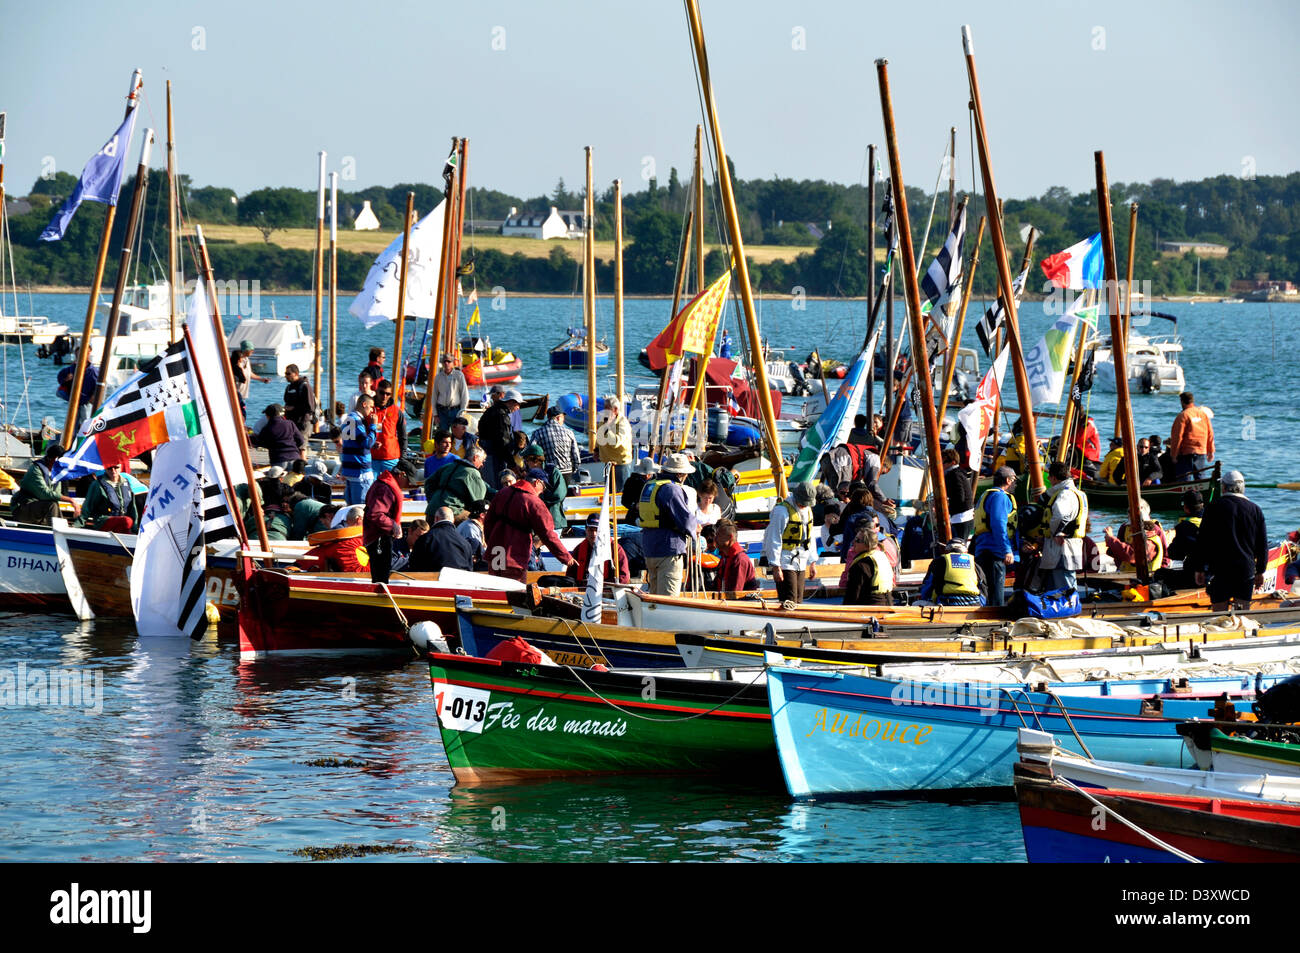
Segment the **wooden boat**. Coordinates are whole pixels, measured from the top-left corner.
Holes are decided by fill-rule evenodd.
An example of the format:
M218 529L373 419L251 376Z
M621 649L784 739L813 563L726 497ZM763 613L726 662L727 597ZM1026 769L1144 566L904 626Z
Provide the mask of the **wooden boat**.
M1111 695L1099 695L1096 683L1049 683L1044 690L970 682L932 682L772 667L768 680L774 732L789 792L796 797L1011 786L1018 728L1029 727L1054 734L1066 748L1106 760L1177 767L1182 751L1176 722L1206 715L1211 698L1155 691L1148 680L1110 682Z
M1098 790L1115 790L1199 797L1218 797L1239 800L1259 800L1300 803L1300 777L1191 768L1165 768L1095 760L1060 749L1051 734L1021 728L1017 747L1020 763L1042 765L1054 774L1094 793ZM1189 722L1179 728L1200 723Z
M571 328L567 339L550 350L550 369L586 369L589 360L593 360L596 367L608 366L609 356L609 345L602 340L596 343L593 356L584 335L578 334L576 330Z
M1030 862L1141 862L1145 863L1176 862L1186 859L1170 851L1170 847L1203 862L1294 862L1300 859L1300 806L1250 800L1119 791L1086 792L1054 776L1051 770L1041 765L1015 765L1015 786L1027 856ZM1121 818L1169 846L1159 846L1116 818Z
M780 786L765 696L761 685L745 682L663 677L658 674L594 672L434 653L430 658L430 676L442 745L458 783L507 781L576 775L647 774L710 774L741 784Z
M1192 722L1177 727L1188 751L1202 770L1252 774L1263 772L1300 778L1300 729L1294 726L1271 728L1243 721L1235 728L1254 735L1229 733L1224 730L1233 726L1212 723ZM1289 741L1275 740L1289 736Z
M1141 487L1141 495L1153 511L1182 512L1181 496L1189 490L1198 490L1207 504L1219 496L1220 486L1221 462L1215 462L1212 477L1190 482L1179 482ZM1083 478L1081 488L1088 497L1089 505L1105 509L1125 510L1128 506L1126 485Z
M0 608L43 609L67 610L68 601L51 530L47 527L15 523L0 520Z

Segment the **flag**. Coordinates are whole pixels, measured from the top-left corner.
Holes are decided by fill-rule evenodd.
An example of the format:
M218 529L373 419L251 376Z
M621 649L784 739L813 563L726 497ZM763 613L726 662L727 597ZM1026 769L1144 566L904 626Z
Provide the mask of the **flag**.
M466 298L466 305L475 305L478 300L478 296L476 287L474 287ZM477 307L476 312L477 314Z
M233 407L237 406L227 386L224 363L230 359L217 337L214 321L204 283L200 277L189 302L185 322L194 346L188 377L192 392L197 396L205 395L209 405L200 411L204 416L201 429L205 436L207 458L216 468L220 459L218 447L225 448L226 459L232 470L238 461L239 432L242 421L235 420Z
M872 356L875 352L883 324L878 323L867 343L848 370L835 395L814 424L805 431L799 452L789 477L789 485L812 481L816 478L818 464L823 454L832 448L846 442L863 395Z
M958 413L958 420L962 427L971 466L978 471L978 465L982 457L984 444L992 430L1000 399L1001 388L1010 348L1004 347L980 383L975 399Z
M600 623L603 604L604 564L611 559L612 548L610 536L610 502L609 483L607 479L602 499L600 514L600 524L594 544L591 548L587 569L587 586L583 596L582 618L584 622ZM615 565L616 575L617 582L617 565Z
M1043 260L1041 266L1044 274L1054 287L1075 290L1102 288L1104 280L1101 237L1098 232L1091 237Z
M480 316L480 310L476 304L470 318L466 324L466 333L470 332L474 329L479 327L481 323Z
M109 464L127 465L130 459L171 440L196 436L200 432L199 411L188 382L189 361L183 341L178 341L145 365L119 389L113 393L79 431L77 445L59 460L54 478L61 481L99 472Z
M959 209L950 234L922 279L920 289L925 300L931 308L945 304L959 286L963 264L964 233L966 226L966 208L964 204Z
M446 160L442 171L442 175L449 189L451 188L455 172L458 162L458 150L454 144Z
M115 206L118 200L126 156L132 138L136 109L132 108L120 126L97 153L86 163L76 187L39 237L44 241L57 241L62 239L73 216L81 203L88 200Z
M1079 312L1083 300L1082 295L1072 308L1052 325L1032 348L1025 352L1024 360L1032 401L1036 404L1051 404L1059 402L1070 355L1070 346L1079 318Z
M653 370L661 370L687 353L706 354L711 352L714 337L730 284L729 270L687 303L662 332L647 345L647 354Z
M1005 316L1005 311L1001 297L987 310L977 326L977 333L986 353L991 355L996 332L1000 328ZM1027 277L1027 269L1013 280L1013 293L1018 301Z
M189 636L197 639L206 627L206 601L203 506L204 496L205 442L201 436L167 442L155 455L149 494L141 520L130 576L131 604L140 636Z
M409 316L433 317L435 313L442 246L444 201L411 228L404 312ZM396 320L398 309L398 296L403 238L399 234L377 258L370 268L361 291L349 307L350 313L359 318L365 327L370 328L384 321Z

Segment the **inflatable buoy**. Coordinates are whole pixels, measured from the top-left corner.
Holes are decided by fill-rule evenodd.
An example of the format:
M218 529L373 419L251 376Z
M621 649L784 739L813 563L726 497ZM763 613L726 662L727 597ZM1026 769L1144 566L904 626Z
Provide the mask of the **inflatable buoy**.
M449 646L436 623L432 621L421 621L410 627L408 631L408 637L416 647L422 651L446 654L450 652Z

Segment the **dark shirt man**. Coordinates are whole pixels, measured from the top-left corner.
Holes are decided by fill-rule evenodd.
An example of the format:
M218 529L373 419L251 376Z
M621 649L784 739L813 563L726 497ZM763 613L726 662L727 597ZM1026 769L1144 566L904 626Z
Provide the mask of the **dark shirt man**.
M1263 585L1263 576L1267 563L1268 543L1264 514L1258 506L1244 496L1245 480L1241 472L1232 470L1222 476L1223 496L1207 506L1201 525L1195 560L1197 570L1196 581L1198 585L1206 584L1211 603L1217 606L1233 600L1249 601L1253 596L1254 589Z
M429 531L418 539L412 549L409 567L411 571L430 572L451 568L472 571L474 566L474 546L457 531L449 507L440 507L435 514L436 519Z
M368 490L365 499L365 513L363 521L363 542L368 550L372 583L387 583L391 572L394 538L402 535L401 518L403 493L391 471L382 471Z
M291 422L306 436L312 432L316 420L319 416L319 407L310 382L301 375L298 365L290 363L285 370L286 387L284 393L285 418Z
M267 449L271 465L283 466L303 458L302 452L306 445L306 440L301 429L285 417L283 409L279 404L272 404L266 408L265 413L268 421L264 427L251 438L252 445Z

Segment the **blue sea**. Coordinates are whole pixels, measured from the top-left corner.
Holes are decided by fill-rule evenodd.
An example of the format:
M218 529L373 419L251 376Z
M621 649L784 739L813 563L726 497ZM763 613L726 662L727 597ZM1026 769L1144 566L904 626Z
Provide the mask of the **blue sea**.
M234 644L137 639L129 625L75 622L69 615L0 614L0 691L8 678L47 679L56 671L76 672L81 692L62 706L38 698L0 707L0 749L6 752L0 784L0 860L304 860L335 858L485 860L985 861L1024 861L1015 805L1010 800L907 800L793 803L780 793L690 781L613 780L456 788L434 725L427 671L422 665L341 660L241 664ZM1218 455L1254 484L1300 481L1291 422L1297 392L1287 330L1300 320L1298 305L1169 303L1157 308L1178 315L1188 385L1214 413ZM582 316L577 300L481 293L483 329L496 346L515 351L524 361L523 391L556 394L585 389L585 372L550 372L546 354ZM816 346L824 356L850 361L862 339L866 320L863 302L764 300L760 318L765 338L801 360ZM14 346L4 346L4 417L22 427L51 414L61 425L66 407L54 394L55 368ZM339 393L350 394L371 346L392 347L392 327L365 330L347 314L344 297L339 314ZM629 380L651 382L634 355L669 319L670 301L628 300L626 314ZM1247 493L1264 507L1273 539L1300 526L1300 492L1251 488ZM1173 394L1134 397L1137 433L1166 435L1180 405ZM247 295L244 313L301 319L310 333L312 302L308 296ZM84 295L33 295L34 312L79 328L85 313ZM1023 334L1032 343L1054 320L1033 303L1022 307ZM1105 437L1113 420L1114 396L1093 394L1090 410ZM253 385L252 408L281 399L283 382ZM598 309L601 334L612 340L612 303L603 298ZM613 391L613 366L601 372L601 391ZM964 343L978 349L972 325Z

